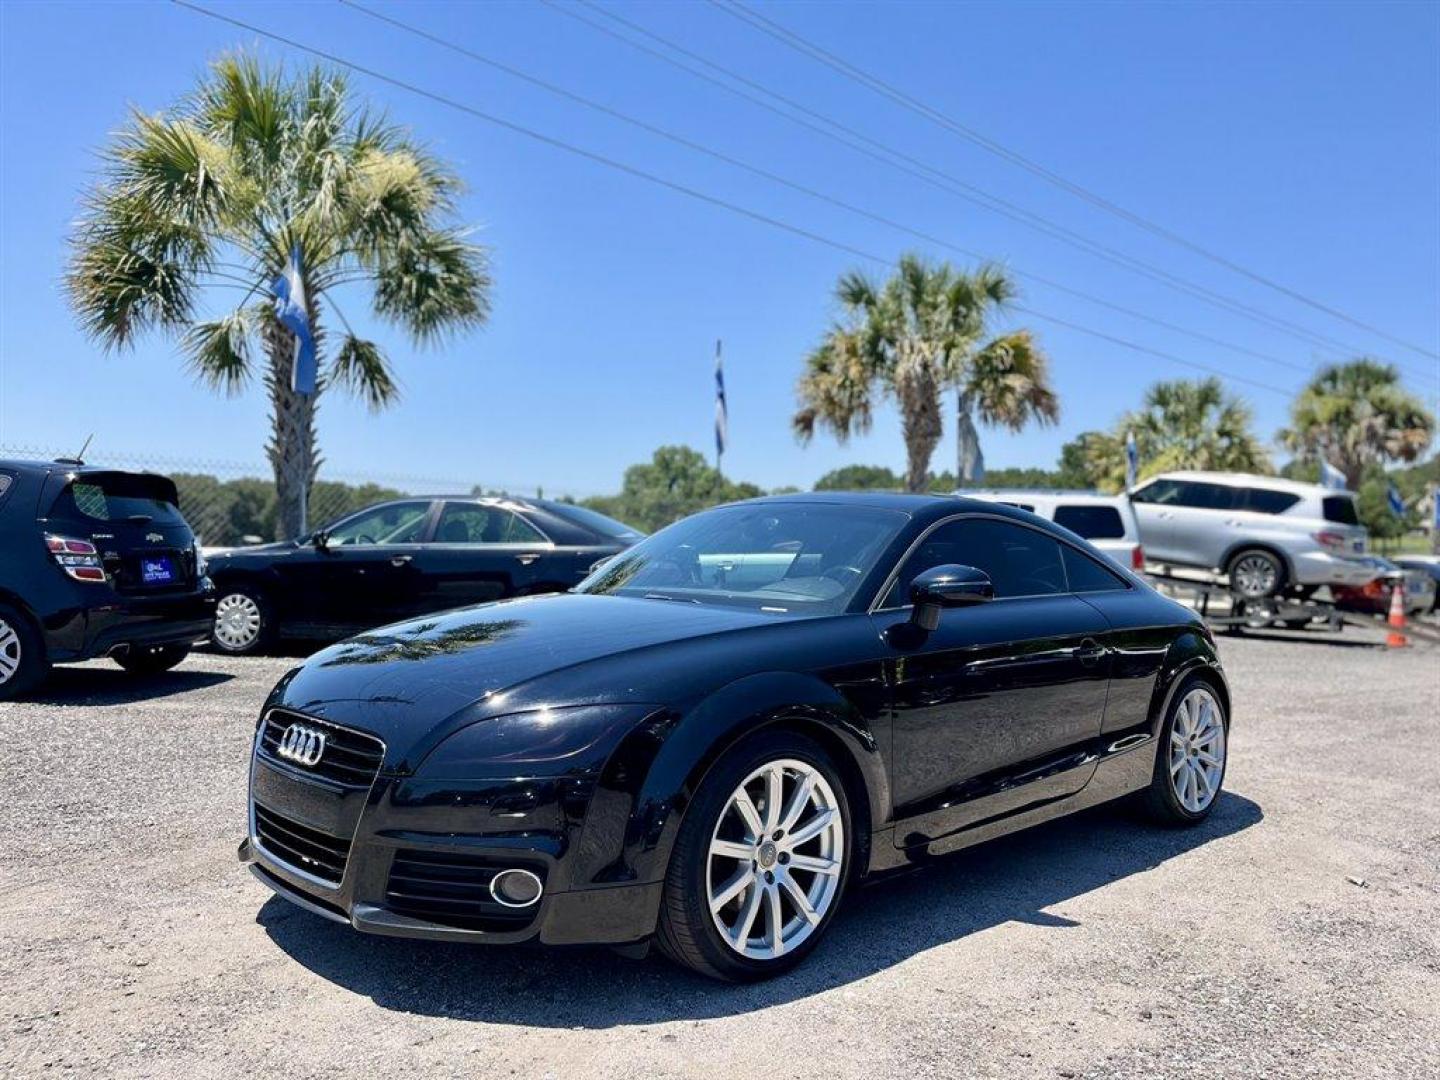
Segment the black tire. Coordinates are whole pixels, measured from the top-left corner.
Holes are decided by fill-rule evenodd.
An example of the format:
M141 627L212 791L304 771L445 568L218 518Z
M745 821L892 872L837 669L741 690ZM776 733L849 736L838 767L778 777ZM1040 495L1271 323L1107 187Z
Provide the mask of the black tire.
M660 950L673 961L706 976L731 982L750 982L777 976L799 964L819 943L842 902L857 850L847 792L839 771L822 746L794 732L770 731L747 737L721 757L710 770L685 813L666 878L657 937ZM787 759L801 761L820 773L832 793L842 821L841 866L835 890L819 921L804 939L778 957L758 960L741 954L723 939L710 913L707 880L710 841L737 788L750 775L768 763Z
M1219 798L1228 766L1228 752L1230 723L1221 695L1212 683L1203 677L1193 675L1184 680L1173 696L1168 713L1160 731L1151 783L1140 795L1139 804L1146 816L1155 823L1168 826L1188 826L1196 824L1208 817ZM1213 782L1213 793L1199 810L1188 808L1182 801L1172 777L1171 760L1172 734L1176 729L1182 708L1195 691L1205 691L1219 716L1223 748L1218 778Z
M50 667L46 654L43 639L28 616L11 606L0 604L0 700L8 700L24 695L41 683L48 674Z
M117 664L130 674L141 676L154 675L171 670L186 658L192 649L189 645L155 645L153 646L134 646L122 653L117 654L114 658Z
M231 587L222 586L217 589L216 622L211 634L211 645L216 651L229 655L254 655L266 651L275 639L275 620L273 608L264 592L253 585L242 584ZM259 620L253 636L247 639L222 628L222 621L230 617L232 606L237 603L253 605L253 613Z
M1262 548L1248 548L1236 552L1227 563L1226 574L1232 592L1250 601L1264 600L1279 595L1285 587L1288 576L1284 560L1273 552Z

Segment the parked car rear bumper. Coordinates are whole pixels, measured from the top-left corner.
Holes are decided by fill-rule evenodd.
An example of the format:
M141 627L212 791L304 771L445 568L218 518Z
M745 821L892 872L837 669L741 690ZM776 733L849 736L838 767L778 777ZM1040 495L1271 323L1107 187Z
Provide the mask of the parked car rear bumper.
M1376 568L1359 559L1334 554L1321 550L1314 550L1291 555L1290 560L1295 583L1303 585L1326 585L1352 587L1363 586L1380 575Z
M213 587L207 578L192 592L159 596L131 596L112 591L97 604L95 596L87 596L85 606L55 613L43 621L47 656L50 660L60 662L83 660L106 655L129 647L176 644L190 645L209 636L213 626L215 599Z

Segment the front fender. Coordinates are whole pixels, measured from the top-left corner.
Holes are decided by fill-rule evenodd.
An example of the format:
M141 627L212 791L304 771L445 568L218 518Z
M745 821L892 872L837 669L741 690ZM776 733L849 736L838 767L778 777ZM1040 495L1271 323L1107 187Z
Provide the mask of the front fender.
M783 726L810 734L834 756L851 790L855 815L864 819L856 834L866 841L872 829L889 821L889 785L882 752L889 728L879 720L883 694L877 668L873 708L865 694L848 694L814 676L781 672L755 673L724 686L682 712L655 713L626 737L609 759L591 802L573 881L598 885L625 882L650 883L664 878L682 818L695 792L717 760L743 737L769 727ZM859 806L853 788L865 789Z

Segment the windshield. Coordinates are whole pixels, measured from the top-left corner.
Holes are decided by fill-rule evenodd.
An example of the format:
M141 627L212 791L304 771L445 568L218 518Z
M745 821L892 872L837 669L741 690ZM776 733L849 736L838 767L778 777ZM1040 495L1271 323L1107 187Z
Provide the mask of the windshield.
M630 541L636 540L645 535L628 525L586 507L565 503L553 503L546 506L549 511L559 517L606 538Z
M747 607L774 614L834 614L844 610L882 552L907 521L907 514L870 507L798 503L757 503L718 508L689 517L657 533L604 564L577 587L577 592Z

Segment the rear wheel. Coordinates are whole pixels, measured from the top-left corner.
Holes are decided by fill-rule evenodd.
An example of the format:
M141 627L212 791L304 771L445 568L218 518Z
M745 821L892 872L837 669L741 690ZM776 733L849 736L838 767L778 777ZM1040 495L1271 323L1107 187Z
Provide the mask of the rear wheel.
M7 700L22 695L42 681L49 669L42 640L29 619L19 611L7 605L0 605L0 700Z
M1286 573L1282 560L1271 552L1261 549L1248 549L1238 552L1230 561L1227 570L1231 590L1247 600L1259 600L1277 595L1285 585Z
M238 587L230 590L222 589L217 604L211 641L218 650L234 655L244 655L259 652L272 637L272 615L265 598L259 591L249 587Z
M153 646L134 646L125 652L115 656L116 663L129 673L139 675L154 675L170 670L176 666L188 656L191 650L189 645L155 645Z
M774 976L797 965L818 943L838 907L850 871L851 819L845 788L832 761L815 742L793 733L775 732L745 740L716 763L687 811L667 876L658 937L660 948L672 959L705 975L733 981L751 981Z
M1192 677L1177 692L1161 733L1151 785L1143 794L1143 803L1151 818L1162 824L1185 825L1197 823L1209 815L1220 792L1227 764L1228 722L1218 695L1211 684L1202 679Z

